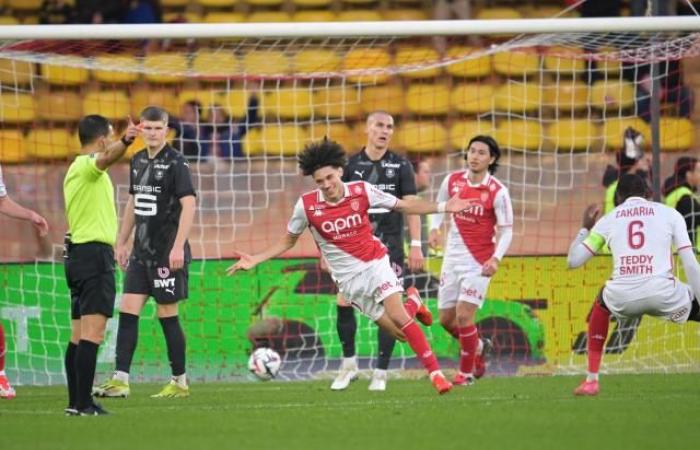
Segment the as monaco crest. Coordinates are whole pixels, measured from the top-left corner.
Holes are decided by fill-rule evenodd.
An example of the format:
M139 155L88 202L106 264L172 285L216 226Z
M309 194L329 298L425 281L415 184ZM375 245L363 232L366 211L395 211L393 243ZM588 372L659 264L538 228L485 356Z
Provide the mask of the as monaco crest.
M356 195L360 195L362 193L362 189L359 185L354 187L354 192Z
M168 277L170 274L169 269L166 267L160 267L156 269L159 277L164 279Z
M352 210L354 211L358 211L360 208L360 204L358 200L352 200L350 204Z
M480 195L480 198L482 202L486 202L488 200L489 196L490 195L486 192L482 192Z

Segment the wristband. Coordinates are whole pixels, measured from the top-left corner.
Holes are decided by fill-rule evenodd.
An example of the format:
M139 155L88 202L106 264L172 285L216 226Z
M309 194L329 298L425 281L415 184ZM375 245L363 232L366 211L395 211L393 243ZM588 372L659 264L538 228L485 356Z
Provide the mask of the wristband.
M437 203L437 212L440 213L444 213L446 209L446 202L444 201Z
M134 138L130 139L131 140L126 139L126 135L125 135L121 137L120 141L127 147L131 145L134 141L135 140Z
M422 243L420 240L414 239L410 241L410 246L413 247L422 247Z

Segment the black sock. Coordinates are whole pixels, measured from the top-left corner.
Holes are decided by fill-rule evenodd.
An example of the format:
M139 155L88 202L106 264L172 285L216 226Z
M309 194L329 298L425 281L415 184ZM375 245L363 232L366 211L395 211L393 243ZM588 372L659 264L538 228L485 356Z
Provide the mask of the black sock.
M75 359L75 364L77 376L76 403L75 405L78 410L83 409L92 405L92 401L91 392L94 380L97 355L99 344L89 341L81 339L78 344Z
M75 360L78 345L70 341L66 350L64 364L68 388L69 399L68 404L69 407L75 407L77 399L77 377Z
M396 340L393 336L381 328L377 327L378 341L378 350L377 367L378 369L387 370L389 366L390 361L394 346L395 346Z
M354 311L352 307L337 305L337 332L342 345L343 355L346 359L355 355L355 337L357 325Z
M178 316L163 318L159 318L160 323L164 334L168 351L168 356L173 376L178 376L185 373L185 365L186 345L184 333L180 325Z
M128 313L120 312L119 317L116 351L116 370L129 373L132 360L138 340L138 328L139 316Z

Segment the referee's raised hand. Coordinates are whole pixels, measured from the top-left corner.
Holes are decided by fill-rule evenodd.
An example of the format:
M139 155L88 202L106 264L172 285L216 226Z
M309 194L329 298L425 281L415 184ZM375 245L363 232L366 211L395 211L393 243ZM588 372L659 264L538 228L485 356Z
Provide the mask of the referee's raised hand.
M127 145L131 144L140 133L141 133L142 125L141 123L135 125L131 117L132 116L127 116L127 127L125 131L124 136L122 139L125 144Z

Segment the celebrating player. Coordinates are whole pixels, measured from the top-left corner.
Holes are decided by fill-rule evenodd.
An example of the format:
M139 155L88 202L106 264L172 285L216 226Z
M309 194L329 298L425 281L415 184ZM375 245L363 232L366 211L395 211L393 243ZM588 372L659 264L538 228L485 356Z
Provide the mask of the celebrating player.
M382 191L402 199L416 198L415 178L411 163L405 158L389 150L389 146L394 130L394 121L392 116L382 111L375 111L368 116L366 126L367 140L366 145L361 151L349 158L348 163L343 172L342 182L365 181ZM331 385L332 390L345 390L352 380L357 378L358 368L355 353L355 337L357 326L354 310L341 293L337 296L337 329L343 350L343 359L339 373ZM399 212L381 208L374 208L368 212L374 234L387 247L390 264L400 281L404 279L404 258L403 215ZM393 336L382 328L378 328L378 356L376 366L369 387L373 391L382 391L386 390L387 370L396 340ZM420 215L409 215L407 219L411 243L409 254L409 266L412 272L422 269L423 263L420 236ZM418 296L418 290L410 287L408 291L411 296Z
M397 336L403 335L429 373L433 385L441 395L452 387L440 370L438 362L420 328L413 319L418 309L424 309L418 298L412 298L404 305L401 301L402 285L390 265L386 247L372 233L368 214L369 208L382 208L414 214L464 210L471 201L455 198L436 204L415 198L399 199L378 189L364 181L344 183L342 177L346 160L344 151L336 142L325 140L308 146L299 156L299 165L304 175L311 175L319 188L301 196L296 204L285 235L278 243L255 255L240 253L240 260L228 268L229 275L238 270L248 270L260 263L281 254L294 246L304 229L308 226L329 267L332 276L344 298L372 320Z
M697 301L700 290L700 267L695 257L683 217L673 208L648 200L648 186L644 179L635 174L625 174L620 178L616 193L618 206L596 223L600 213L598 206L592 205L585 210L582 227L568 251L568 267L573 268L581 266L607 243L612 254L614 267L612 275L595 299L588 325L588 371L586 379L573 391L577 395L596 395L599 391L599 370L611 314L621 319L638 317L645 314L664 318L678 324L691 320L700 322L700 306ZM672 245L676 248L690 285L680 282L673 274Z
M455 385L469 385L474 383L476 376L482 376L485 368L479 356L484 350L485 340L479 339L478 331L474 321L477 309L482 307L491 277L497 272L499 264L511 243L513 218L511 201L508 191L502 183L494 177L500 155L500 150L495 140L489 136L478 135L470 140L465 158L469 169L453 172L444 179L438 193L438 201L443 201L453 195L472 201L470 208L451 215L438 295L439 318L442 325L461 345L459 372L453 381ZM440 228L444 215L440 215L433 220L430 238L431 246L437 246ZM493 243L498 232L497 244Z
M155 397L184 397L190 395L185 370L185 337L178 318L178 302L188 297L188 266L191 256L188 238L195 212L195 193L188 164L184 156L172 148L166 141L168 114L161 108L149 106L141 114L142 134L147 147L134 155L131 161L129 197L124 213L117 244L117 260L121 268L126 271L123 296L121 301L116 352L116 369L112 378L93 390L95 395L110 397L125 397L129 395L129 374L131 362L137 344L139 315L149 295L155 298L158 317L165 337L173 379ZM135 227L135 236L133 249L129 258L127 243Z

